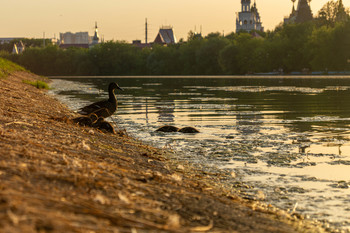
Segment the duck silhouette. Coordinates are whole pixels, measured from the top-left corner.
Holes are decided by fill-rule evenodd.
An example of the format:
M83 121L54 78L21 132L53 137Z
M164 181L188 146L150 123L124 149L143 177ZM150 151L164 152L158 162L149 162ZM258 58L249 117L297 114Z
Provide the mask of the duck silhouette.
M90 126L90 127L98 120L98 116L96 114L92 113L87 116L79 117L72 119L73 122L80 125L81 126Z
M93 124L92 123L92 127L96 128L104 132L115 134L116 134L116 133L113 126L109 123L110 122L105 121L103 117L99 117L97 121Z
M83 115L88 115L92 113L96 114L99 118L100 117L106 118L112 115L117 109L117 100L114 91L116 89L122 90L124 89L120 88L118 84L114 82L110 83L108 88L109 98L108 100L99 101L81 108L78 112L79 113Z

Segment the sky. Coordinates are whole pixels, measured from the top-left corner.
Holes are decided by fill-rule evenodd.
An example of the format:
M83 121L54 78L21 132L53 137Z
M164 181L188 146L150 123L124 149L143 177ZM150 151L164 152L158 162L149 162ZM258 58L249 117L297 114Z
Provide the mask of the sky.
M182 38L186 40L188 32L196 29L199 33L201 26L203 35L213 32L228 33L235 31L236 12L241 10L241 0L178 0L174 1L154 0L33 0L0 0L0 37L15 37L42 38L44 34L46 38L59 37L59 33L88 31L93 36L95 21L97 21L100 35L106 40L122 40L130 42L136 39L144 41L145 37L145 19L148 18L148 40L152 42L161 26L173 26L177 39ZM287 16L291 13L293 3L289 0L256 0L257 6L265 30L273 30ZM328 0L312 0L311 5L313 15L317 13ZM344 6L349 7L350 0L343 0Z

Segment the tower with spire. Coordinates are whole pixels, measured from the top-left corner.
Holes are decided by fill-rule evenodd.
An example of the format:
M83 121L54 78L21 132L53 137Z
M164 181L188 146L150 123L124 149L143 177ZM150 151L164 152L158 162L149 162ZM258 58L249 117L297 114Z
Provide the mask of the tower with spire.
M256 0L254 0L254 4L252 6L251 4L251 0L241 0L241 12L237 13L236 24L236 32L243 31L250 32L254 30L263 31L264 31L264 27L262 25L261 19L256 4Z
M309 21L310 21L314 18L313 17L310 5L311 0L298 0L298 5L296 11L294 4L296 0L292 0L293 4L292 12L288 18L287 16L284 20L284 23L303 23Z
M92 39L92 46L98 44L100 40L100 38L98 34L98 29L97 22L95 22L95 30L94 35Z

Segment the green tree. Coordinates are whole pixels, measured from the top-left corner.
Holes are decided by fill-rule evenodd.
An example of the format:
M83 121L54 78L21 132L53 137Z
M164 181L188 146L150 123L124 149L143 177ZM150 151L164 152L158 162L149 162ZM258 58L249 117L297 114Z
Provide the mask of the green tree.
M223 73L229 75L240 74L239 59L239 50L238 46L235 43L231 43L222 50L220 51L219 58L219 63L223 71Z
M184 44L179 48L179 63L181 66L181 73L184 75L195 75L200 73L199 67L197 61L197 53L205 41L202 39L194 39L196 40L191 40Z
M149 55L147 59L147 67L150 73L150 74L157 75L174 75L181 74L182 70L179 66L179 56L178 49L174 46L162 46L158 45L153 47L152 51Z
M26 49L22 55L18 56L18 62L25 67L31 71L38 74L44 75L48 75L55 74L57 71L55 64L57 57L57 56L59 49L57 46L47 46L49 47L43 48L34 47Z
M343 22L349 20L349 10L345 9L342 0L336 0L338 1L331 0L324 5L318 13L317 21L318 19L318 21L321 26L325 25L327 26L334 27L337 22Z
M138 56L141 50L133 45L127 44L123 42L116 42L110 41L95 46L89 50L89 57L92 62L96 67L96 71L98 75L132 75L138 73L134 71L138 69L137 65L140 57Z
M314 28L314 22L306 22L308 23L296 24L285 24L282 28L272 35L270 35L268 41L269 44L267 45L270 62L274 67L276 69L281 68L287 72L296 71L300 71L304 69L311 69L310 60L310 47L308 46L308 42ZM277 64L281 67L276 67Z
M210 38L205 39L196 53L196 59L197 67L198 74L205 75L219 75L223 73L223 72L219 63L219 57L220 51L224 48L229 44L229 40L220 36L221 37L213 36L208 37Z
M262 38L254 38L251 34L247 33L240 33L237 37L236 41L238 49L238 60L239 74L245 74L250 73L261 72L263 66L266 59L263 59L263 56L266 56L267 54L264 50L263 46L266 41Z
M315 30L312 35L309 44L311 48L312 58L311 62L313 69L318 70L325 71L330 70L335 71L339 71L350 70L348 61L350 57L350 21L342 23L337 23L335 27L331 28L324 26Z

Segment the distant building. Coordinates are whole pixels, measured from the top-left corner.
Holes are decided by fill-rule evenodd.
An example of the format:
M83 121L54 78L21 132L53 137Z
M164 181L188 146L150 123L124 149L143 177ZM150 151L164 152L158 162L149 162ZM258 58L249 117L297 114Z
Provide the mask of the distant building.
M14 43L13 48L12 54L20 54L24 52L25 48L25 46L21 40L20 42L16 43Z
M88 32L81 32L75 33L67 32L65 33L60 33L60 37L59 46L61 48L78 47L85 48L89 48L89 45L91 42Z
M154 41L154 44L161 44L165 45L172 44L176 44L176 38L172 27L161 27Z
M194 31L193 38L194 39L203 39L202 33L200 32L201 33L195 32Z
M9 43L14 40L20 40L25 38L22 37L20 38L0 38L0 44L4 44Z
M261 21L260 15L256 6L256 2L254 0L254 3L251 7L251 0L241 0L242 7L241 12L238 13L236 20L236 32L243 31L241 30L248 32L255 30L260 31L264 31L264 28Z
M148 43L146 44L147 43L142 43L141 40L133 40L132 43L132 45L141 49L146 48L148 48L152 46L153 45Z
M196 30L194 31L190 31L188 34L188 40L201 39L203 39L202 32L197 32Z
M59 47L62 48L76 47L83 48L89 48L101 42L98 33L97 21L95 24L95 29L94 36L89 36L89 32L83 32L71 33L73 32L60 33Z
M296 10L294 4L296 0L292 0L293 4L293 6L292 11L290 15L284 19L284 23L286 24L291 23L301 23L309 21L311 21L313 18L312 12L308 0L298 0L298 5Z
M89 44L90 42L90 40L88 32L79 32L75 33L68 32L64 33L60 33L60 43L63 44Z

